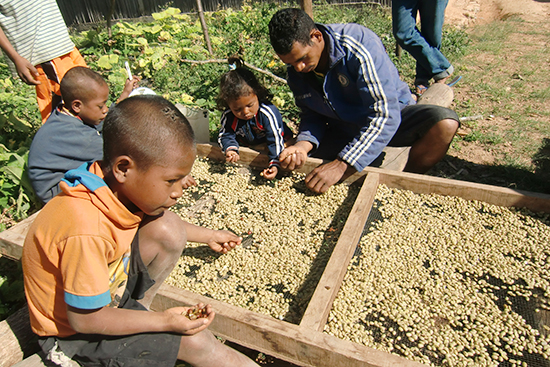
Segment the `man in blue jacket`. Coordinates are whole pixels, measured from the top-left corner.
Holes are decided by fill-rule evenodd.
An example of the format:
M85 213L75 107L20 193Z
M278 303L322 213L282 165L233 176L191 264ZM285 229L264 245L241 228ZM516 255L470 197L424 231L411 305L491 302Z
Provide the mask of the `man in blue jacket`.
M270 41L279 58L288 65L288 83L294 95L297 106L301 109L299 133L295 144L285 149L279 157L282 167L292 170L303 165L308 155L332 161L318 167L306 176L306 185L315 192L322 193L342 178L346 172L361 171L378 157L386 146L411 146L405 171L420 173L426 172L444 157L459 125L459 118L453 110L433 105L416 105L406 84L400 80L397 70L389 58L379 38L371 30L356 24L337 24L325 25L317 24L302 10L289 8L278 11L272 18L269 24Z

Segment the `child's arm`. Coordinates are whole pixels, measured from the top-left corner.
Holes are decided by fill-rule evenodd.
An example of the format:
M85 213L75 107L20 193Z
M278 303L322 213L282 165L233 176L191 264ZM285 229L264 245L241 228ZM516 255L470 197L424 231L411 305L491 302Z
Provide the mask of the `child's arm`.
M226 150L225 154L226 156L226 162L231 163L237 162L240 158L238 151L234 150Z
M210 305L206 305L206 316L208 317L191 320L185 315L189 307L177 307L169 309L163 312L151 312L139 310L105 307L99 309L87 310L67 306L67 314L69 323L74 330L79 333L90 334L113 335L129 335L138 333L155 332L171 332L186 335L193 335L207 328L214 319L215 314L212 310Z
M237 162L240 158L238 153L239 145L236 138L236 134L234 126L232 126L235 118L233 114L228 110L222 114L220 122L222 126L218 136L218 143L224 153L226 157L226 162Z
M262 171L262 176L267 179L271 180L275 178L278 172L278 167L277 165L273 165L267 168Z
M126 99L135 88L138 87L140 79L139 77L134 75L131 79L126 79L125 85L123 90L120 96L117 100L116 102L117 104L121 102L122 100Z
M187 241L202 243L206 243L213 250L217 252L226 253L234 248L242 242L242 238L231 232L226 230L214 230L194 225L184 221L185 228L187 233Z
M186 189L192 186L196 186L197 184L195 180L191 174L189 174L183 178L182 181L182 186L185 190Z

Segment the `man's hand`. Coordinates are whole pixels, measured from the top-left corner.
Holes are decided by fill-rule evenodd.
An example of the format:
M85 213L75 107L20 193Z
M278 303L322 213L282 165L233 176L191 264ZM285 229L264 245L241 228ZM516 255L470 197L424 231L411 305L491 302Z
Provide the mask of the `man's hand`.
M16 65L17 72L19 76L23 82L29 85L38 85L42 83L38 79L39 74L36 68L26 59L22 57L19 57L14 60L15 67Z
M283 169L293 170L302 167L306 161L308 152L313 149L313 145L306 141L300 141L295 144L284 149L281 153L279 157L280 164Z
M216 252L220 252L224 254L233 249L242 242L242 238L231 232L226 230L212 230L213 232L212 236L210 240L206 242L211 249Z
M348 167L347 163L339 159L337 159L329 163L317 167L308 174L305 179L306 186L313 191L319 193L325 193L330 187L336 183L342 178Z

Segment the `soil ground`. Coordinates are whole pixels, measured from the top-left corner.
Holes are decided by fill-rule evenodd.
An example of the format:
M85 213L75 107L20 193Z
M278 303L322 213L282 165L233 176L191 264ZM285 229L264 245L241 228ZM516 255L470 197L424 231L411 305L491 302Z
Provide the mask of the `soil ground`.
M550 70L549 45L550 23L550 0L450 0L446 12L446 24L462 28L470 35L472 44L479 40L485 48L472 47L475 51L465 56L455 67L455 74L463 76L463 80L454 87L455 97L453 108L461 115L465 110L473 115L482 114L484 118L463 123L458 133L461 138L455 139L447 155L429 174L457 179L545 193L550 193L549 177L550 141L550 110L547 102L549 98L547 77ZM487 34L498 32L502 28L501 35L492 35L499 44L487 45Z

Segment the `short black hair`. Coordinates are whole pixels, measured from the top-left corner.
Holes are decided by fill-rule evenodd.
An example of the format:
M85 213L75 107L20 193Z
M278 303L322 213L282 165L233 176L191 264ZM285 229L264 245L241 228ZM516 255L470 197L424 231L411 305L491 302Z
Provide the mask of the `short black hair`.
M114 161L118 156L126 155L133 159L141 170L146 170L153 165L167 166L165 160L168 152L179 148L196 150L196 145L193 130L186 117L172 103L160 96L154 95L138 95L127 98L111 109L104 120L103 135L104 144L103 148L104 154L103 158L105 170L110 171Z
M77 66L68 70L63 77L60 83L60 92L65 105L70 105L75 100L87 101L91 98L96 97L90 95L91 93L90 82L95 83L98 85L107 85L105 81L101 75L87 67Z
M295 42L298 42L304 46L312 44L311 37L311 31L317 28L314 22L306 12L300 9L292 8L285 8L275 13L269 23L269 32L271 44L277 54L284 55L290 53Z
M234 66L235 68L223 74L220 79L219 92L217 99L218 108L225 110L229 107L228 103L238 99L243 96L247 96L253 93L257 96L260 103L269 103L273 97L270 91L259 82L254 73L245 66L243 60L237 57L231 57L227 60L229 64Z

